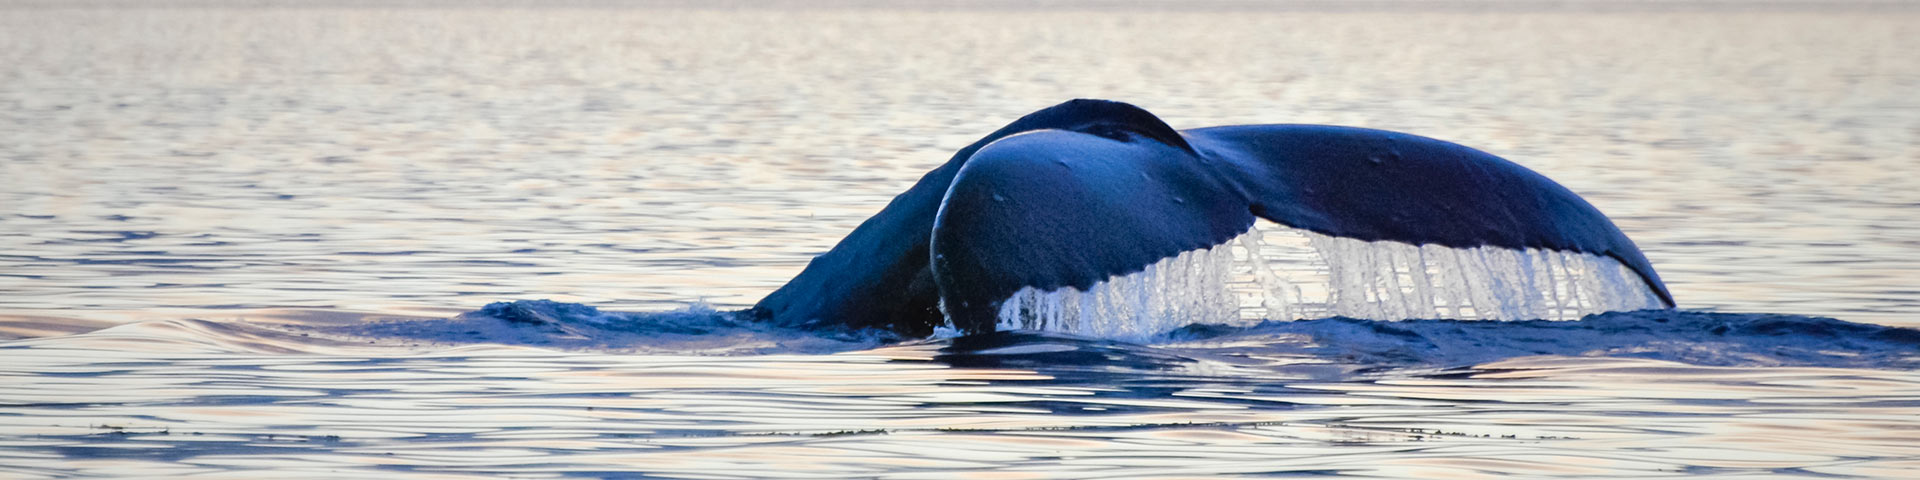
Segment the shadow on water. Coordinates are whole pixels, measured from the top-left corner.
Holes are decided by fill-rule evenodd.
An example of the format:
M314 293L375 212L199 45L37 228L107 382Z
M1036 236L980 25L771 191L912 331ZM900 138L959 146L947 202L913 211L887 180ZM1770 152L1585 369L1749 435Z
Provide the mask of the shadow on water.
M1172 352L1123 342L1030 331L1005 331L947 339L935 360L952 366L964 368L1020 368L1027 369L1049 367L1118 367L1130 370L1150 371L1178 369L1197 361Z

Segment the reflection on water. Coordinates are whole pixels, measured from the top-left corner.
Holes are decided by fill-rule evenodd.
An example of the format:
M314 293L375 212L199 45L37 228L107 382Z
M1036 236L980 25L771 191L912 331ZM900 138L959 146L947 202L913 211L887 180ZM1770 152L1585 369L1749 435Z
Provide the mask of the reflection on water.
M132 348L104 337L15 343L0 348L9 386L0 415L2 469L10 474L136 476L266 469L303 475L370 475L380 471L422 474L601 475L618 472L738 478L949 478L957 472L1023 473L1039 477L1187 477L1231 474L1328 473L1394 478L1639 476L1686 473L1895 477L1911 473L1920 452L1909 435L1920 415L1920 379L1911 370L1698 367L1654 360L1532 357L1448 370L1343 371L1179 356L1197 351L1055 340L968 346L935 342L837 354L718 357L568 353L508 347L476 347L408 354L373 347L295 345L327 353L269 354L226 348ZM1034 351L1088 352L1022 368L969 366L985 357L1026 355ZM146 332L117 336L161 345L200 335Z
M1195 477L1321 473L1391 478L1733 476L1913 477L1920 468L1920 383L1898 333L1864 349L1856 327L1786 316L1793 328L1689 314L1690 328L1596 319L1561 325L1368 324L1336 321L1189 333L1153 346L1021 336L897 343L730 326L682 336L540 333L551 349L503 337L409 336L406 331L499 300L549 298L626 311L742 307L773 288L955 149L1025 112L1077 96L1137 102L1181 128L1238 123L1327 123L1402 130L1485 148L1556 178L1606 211L1644 248L1686 309L1825 316L1884 325L1919 326L1920 186L1920 63L1908 48L1920 24L1912 10L1740 11L1384 11L1088 12L464 8L0 9L0 336L0 372L0 477L215 475L486 477L643 475L710 478ZM1381 329L1453 341L1430 349ZM1632 341L1614 349L1577 349L1589 341Z

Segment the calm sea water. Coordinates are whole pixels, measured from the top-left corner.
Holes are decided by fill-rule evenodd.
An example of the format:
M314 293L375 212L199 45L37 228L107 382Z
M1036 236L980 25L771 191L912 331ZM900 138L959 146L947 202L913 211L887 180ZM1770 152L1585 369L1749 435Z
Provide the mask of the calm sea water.
M0 476L275 476L809 478L1159 478L1310 474L1411 478L1672 476L1898 478L1920 476L1920 340L1899 327L1920 328L1920 146L1920 11L1830 6L1781 13L1724 7L1675 11L1516 9L1100 11L580 8L214 8L70 9L0 6L0 335L0 462ZM1554 324L1307 322L1232 331L1186 330L1143 345L1035 334L900 342L768 330L712 312L749 306L956 149L1022 114L1077 96L1132 101L1180 128L1243 123L1324 123L1392 129L1455 141L1513 159L1567 185L1606 212L1648 253L1685 312ZM456 316L494 302L537 298L633 313L632 324L523 326Z

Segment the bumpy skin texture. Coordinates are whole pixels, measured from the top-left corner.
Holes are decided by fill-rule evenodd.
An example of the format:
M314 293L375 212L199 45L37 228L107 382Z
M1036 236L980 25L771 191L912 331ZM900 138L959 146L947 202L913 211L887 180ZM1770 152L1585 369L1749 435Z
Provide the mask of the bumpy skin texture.
M887 329L909 337L924 336L949 319L966 333L990 332L1001 302L1021 288L1089 287L1112 276L1136 272L1162 259L1228 241L1251 226L1255 217L1328 235L1455 247L1543 248L1611 256L1634 270L1669 307L1673 300L1645 257L1606 217L1572 192L1525 168L1469 147L1412 135L1359 128L1306 125L1264 125L1217 127L1177 132L1146 111L1121 102L1074 100L1028 115L965 148L925 177L749 311L759 318L791 326Z

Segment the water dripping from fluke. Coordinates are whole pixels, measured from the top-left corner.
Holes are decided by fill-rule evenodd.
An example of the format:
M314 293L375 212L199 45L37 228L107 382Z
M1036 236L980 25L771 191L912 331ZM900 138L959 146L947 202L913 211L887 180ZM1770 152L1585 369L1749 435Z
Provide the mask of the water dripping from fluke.
M1612 258L1589 254L1538 249L1459 248L1340 238L1264 222L1232 240L1208 249L1190 251L1155 263L1136 273L1114 276L1089 288L1021 289L1000 305L997 328L1054 332L1139 342L1174 329L1193 324L1250 325L1262 322L1341 317L1377 320L1453 318L1509 321L1526 320L1572 320L1598 313L1662 308L1661 300L1625 266Z

